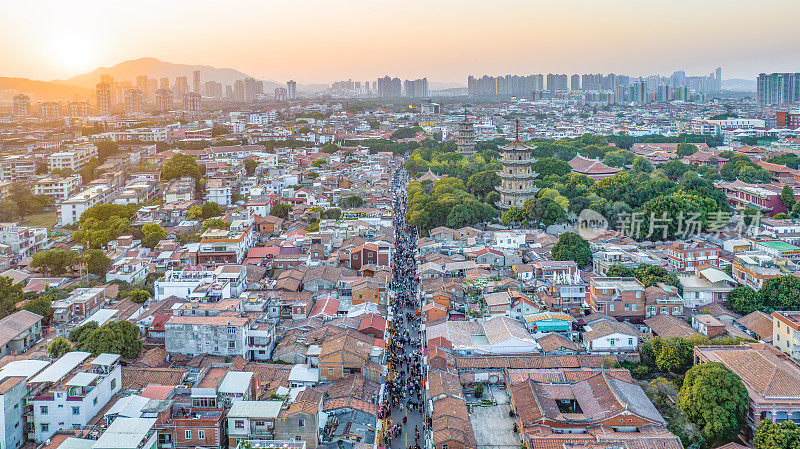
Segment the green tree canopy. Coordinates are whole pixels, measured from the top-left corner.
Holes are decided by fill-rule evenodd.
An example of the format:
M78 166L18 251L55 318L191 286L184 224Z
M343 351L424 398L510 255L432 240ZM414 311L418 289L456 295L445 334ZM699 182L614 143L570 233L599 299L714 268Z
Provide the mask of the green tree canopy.
M729 293L727 300L732 310L741 315L746 315L758 309L759 305L758 296L757 292L750 287L746 286L738 286Z
M793 421L788 420L776 423L769 419L762 419L756 431L753 441L755 449L800 449L800 429Z
M75 240L96 249L102 248L110 241L130 232L130 220L135 214L139 207L138 205L127 205L105 204L93 206L86 210L81 216L79 223L79 229L74 232L72 236Z
M5 276L0 276L0 318L7 316L15 309L16 305L22 298L22 283L14 283L12 278Z
M758 292L759 310L770 312L776 310L800 310L800 278L789 275L765 280L762 287Z
M31 266L42 272L46 276L59 276L66 274L72 270L73 266L77 265L79 261L79 254L70 250L59 248L53 248L35 253L33 256Z
M201 206L202 214L203 218L207 219L220 216L224 213L220 205L214 202L206 202Z
M526 217L525 211L522 207L514 206L502 214L501 221L504 226L508 226L515 223L521 223L525 221Z
M676 149L676 152L679 157L689 156L693 154L698 151L697 146L689 143L679 143Z
M780 198L783 203L788 211L792 211L792 209L796 201L792 188L788 185L785 185L782 189L780 194Z
M205 232L209 229L217 229L226 230L230 228L230 223L225 221L218 218L211 218L213 219L206 220L203 224L200 230L201 234Z
M281 203L277 203L271 208L270 215L285 219L287 219L292 209L292 207L288 204Z
M492 170L488 170L484 171L478 172L469 177L466 185L468 192L478 197L483 197L494 190L500 183L500 179L496 171Z
M423 128L417 126L413 127L406 127L400 128L391 134L390 138L391 140L406 139L411 138L415 136L417 132L421 132Z
M135 359L142 350L142 342L139 336L139 328L131 322L123 321L107 323L98 327L96 322L92 321L72 330L69 335L69 340L75 343L79 350L90 352L94 355L102 353L110 353L119 354L126 359Z
M323 153L332 154L338 152L340 149L336 144L332 143L328 143L323 146L321 150Z
M550 157L537 160L532 167L535 172L539 173L539 177L543 178L549 175L553 175L564 176L571 172L572 170L571 166L566 162L562 160Z
M360 207L363 203L363 198L358 195L351 195L341 200L340 204L344 208L349 209L356 208Z
M58 359L67 353L75 350L68 340L63 337L58 337L49 344L48 350L50 357L54 359Z
M142 304L146 302L151 296L149 291L142 289L134 289L129 291L127 296L135 303Z
M591 263L592 257L592 253L588 242L575 232L565 232L560 235L558 241L552 250L552 254L553 260L574 260L579 267L583 267Z
M147 223L142 226L142 246L152 249L156 247L160 241L167 237L168 233L163 227L156 223Z
M102 250L96 249L87 249L81 256L82 261L86 264L88 272L103 278L111 265L111 260Z
M254 176L257 166L260 165L260 162L256 160L251 159L247 159L244 161L244 165L247 176Z
M202 172L194 157L178 153L176 154L164 163L161 170L161 180L163 181L181 178L182 177L190 177L198 179L202 176Z
M698 426L707 441L718 444L734 440L744 424L744 417L749 401L747 390L739 377L728 369L723 364L716 362L707 362L693 367L687 372L678 396L678 403L688 420Z
M45 324L49 324L53 314L52 300L46 295L39 295L26 303L23 307L23 309L42 316Z

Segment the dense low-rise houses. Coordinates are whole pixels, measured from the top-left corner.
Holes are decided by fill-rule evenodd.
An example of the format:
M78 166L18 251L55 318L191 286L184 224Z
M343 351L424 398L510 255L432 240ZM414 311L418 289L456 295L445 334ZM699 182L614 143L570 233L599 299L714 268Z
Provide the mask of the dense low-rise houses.
M444 142L461 140L462 118L426 103L398 113L378 108L352 113L334 102L274 106L264 101L265 113L193 111L190 124L177 115L119 118L110 113L91 142L120 141L120 151L104 158L87 183L77 174L94 145L45 139L0 155L0 181L31 180L31 191L54 198L58 227L10 224L0 228L1 268L30 295L60 288L51 319L22 310L0 320L6 340L0 364L0 395L6 406L1 446L17 448L27 441L85 448L140 448L245 447L361 449L387 445L387 386L397 375L390 351L404 310L398 308L397 254L404 252L394 228L402 212L393 208L392 174L403 158L360 146L321 149L327 143L388 137L411 120L423 127L414 142L441 131ZM615 362L633 360L648 338L750 337L762 342L748 346L695 348L697 361L724 360L744 379L753 402L747 425L751 430L760 418L794 419L792 388L798 346L795 311L754 312L743 317L727 310L729 293L740 284L759 291L767 280L798 273L800 226L791 217L762 219L757 230L737 235L707 233L670 242L638 242L612 230L587 237L593 256L589 266L554 259L553 247L571 223L535 230L493 223L433 228L410 250L418 278L413 296L423 331L417 342L422 359L424 417L419 444L434 449L468 449L493 446L539 448L682 448L681 443L626 370ZM519 142L506 147L509 153L533 151L523 140L592 134L671 135L696 129L717 133L728 148L697 144L698 152L679 158L677 143L635 142L630 150L657 168L672 160L717 171L729 160L719 154L729 148L770 172L768 183L720 182L716 185L734 208L753 207L770 216L782 211L781 187L800 181L795 170L768 161L777 146L737 146L736 138L777 135L747 121L716 123L691 102L593 111L568 92L550 97L468 105L478 139L513 136L518 128L507 116L520 117ZM100 249L111 261L106 270L90 270L80 263L53 279L35 271L28 257L49 246L84 253L87 248L67 235L88 208L100 204L138 205L127 229ZM113 323L119 319L138 325L144 346L141 356L131 360L74 351L54 361L48 358L41 334L49 341L86 322ZM600 181L631 169L579 153L567 163L570 171ZM161 181L161 167L177 153L196 159L203 174ZM141 228L150 222L164 226L167 238L146 244ZM417 180L435 182L445 175L432 164ZM666 276L642 276L641 263L663 268ZM636 277L608 277L615 265L634 270ZM227 138L268 144L213 146ZM534 192L540 180L527 171L523 177ZM297 134L297 115L307 121L308 133ZM601 96L583 95L580 101L601 104ZM503 194L520 197L518 186L507 186ZM347 199L358 196L363 204L348 208ZM722 106L709 104L710 112L724 113ZM759 379L787 379L764 386ZM230 136L211 137L223 127ZM736 107L752 113L745 101ZM783 152L793 141L781 140Z

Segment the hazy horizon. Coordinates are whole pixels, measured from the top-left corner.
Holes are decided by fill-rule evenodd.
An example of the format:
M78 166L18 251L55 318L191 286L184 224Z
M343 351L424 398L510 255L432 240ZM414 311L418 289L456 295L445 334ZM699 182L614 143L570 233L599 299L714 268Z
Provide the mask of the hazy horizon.
M553 73L618 73L634 75L668 74L681 69L689 75L704 75L722 66L724 79L741 78L754 79L759 72L800 71L800 33L795 32L800 2L695 1L567 0L559 2L501 0L490 2L442 0L432 4L416 0L394 5L358 0L343 4L314 0L295 2L233 2L223 5L207 1L137 2L134 7L94 0L68 3L50 1L6 4L4 19L0 20L0 76L21 77L46 81L67 78L127 60L151 57L167 62L231 68L265 80L285 81L292 78L303 84L322 84L341 79L372 80L385 74L402 78L428 77L430 81L466 85L467 75Z

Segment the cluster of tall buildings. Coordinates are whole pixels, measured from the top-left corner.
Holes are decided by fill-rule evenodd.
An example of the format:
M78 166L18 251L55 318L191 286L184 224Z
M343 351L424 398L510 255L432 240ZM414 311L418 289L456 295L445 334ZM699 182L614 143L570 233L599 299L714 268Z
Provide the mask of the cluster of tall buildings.
M759 105L773 105L800 102L800 73L770 73L772 74L760 73L757 79L757 99Z
M635 78L625 75L613 74L549 74L545 75L539 74L523 76L519 75L491 76L485 75L479 78L469 75L468 80L468 91L470 96L516 96L530 98L539 98L565 92L605 92L619 100L630 101L668 101L688 98L688 92L706 94L722 91L722 77L721 68L717 68L715 72L700 76L686 76L685 71L677 71L668 77L657 75Z
M201 98L247 103L253 102L264 93L264 85L262 81L250 77L235 81L231 86L212 80L201 82L200 71L194 71L190 79L186 76L179 76L172 80L166 77L158 79L142 75L136 77L135 85L129 82L117 82L109 75L102 75L100 82L96 86L96 106L98 115L107 116L115 106L123 106L126 114L135 115L143 112L145 104L150 104L158 112L165 112L178 108L191 112L200 112ZM275 90L276 100L292 100L297 98L297 83L291 79L286 86Z
M382 98L397 98L401 97L418 98L426 98L430 97L430 91L427 78L422 78L414 80L405 80L387 75L372 82L368 81L363 82L355 81L351 79L333 82L330 89L331 93L340 94L373 95Z
M476 96L517 96L530 97L534 92L543 91L545 87L543 74L525 76L513 75L498 76L498 77L485 75L479 78L470 75L468 78L468 87L469 95Z
M377 91L378 97L383 98L390 98L401 97L402 91L402 84L400 79L396 77L393 78L388 75L377 79Z
M201 87L200 70L195 70L192 75L192 83L190 88L188 77L184 76L176 77L172 85L169 78L163 77L159 79L145 75L137 75L135 86L126 81L117 83L111 75L102 75L95 89L97 114L103 116L110 115L112 108L123 104L126 115L135 115L143 113L145 103L151 103L158 112L165 112L173 109L176 102L180 103L184 109L190 112L200 112L199 104Z

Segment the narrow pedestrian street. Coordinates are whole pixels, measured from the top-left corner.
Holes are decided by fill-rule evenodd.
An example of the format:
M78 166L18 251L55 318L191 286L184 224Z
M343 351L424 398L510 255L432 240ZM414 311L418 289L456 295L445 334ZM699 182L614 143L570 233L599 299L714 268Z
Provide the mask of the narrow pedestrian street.
M385 419L382 446L397 449L419 448L424 446L425 430L423 415L424 393L423 387L422 350L423 345L419 331L420 313L417 291L416 266L415 258L417 233L416 229L407 225L406 220L407 201L405 187L408 177L402 163L393 174L395 249L393 268L393 285L396 295L392 303L394 319L388 343L388 361L387 392L382 410Z

